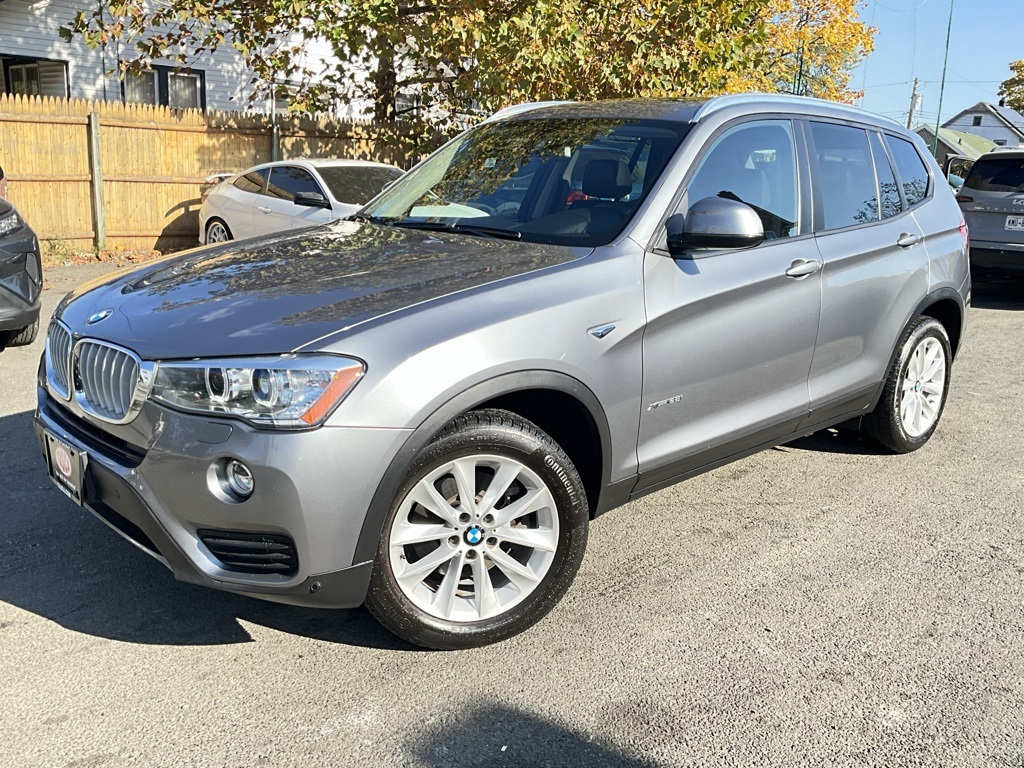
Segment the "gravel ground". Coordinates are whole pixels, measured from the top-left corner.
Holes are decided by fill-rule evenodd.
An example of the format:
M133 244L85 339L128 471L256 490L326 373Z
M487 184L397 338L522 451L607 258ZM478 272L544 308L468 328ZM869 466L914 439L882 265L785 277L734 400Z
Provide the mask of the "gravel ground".
M954 367L952 393L938 434L924 450L902 457L881 456L852 436L826 432L743 460L615 511L595 522L585 563L567 599L536 628L498 646L458 653L429 653L410 648L378 627L364 610L310 612L178 584L160 564L137 551L50 486L31 431L32 386L42 342L0 353L0 734L1 766L555 766L871 765L1024 766L1024 346L1024 287L977 286L965 349ZM51 269L44 315L76 283L110 268L98 265Z

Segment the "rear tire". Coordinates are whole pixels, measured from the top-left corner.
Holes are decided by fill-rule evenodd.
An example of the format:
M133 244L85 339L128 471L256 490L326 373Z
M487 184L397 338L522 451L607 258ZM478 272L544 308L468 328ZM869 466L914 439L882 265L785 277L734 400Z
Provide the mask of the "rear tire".
M572 462L553 439L532 423L508 411L491 409L459 416L416 458L398 492L383 527L366 604L373 615L387 628L407 641L427 648L448 650L478 647L503 640L529 628L552 609L569 588L583 558L588 533L589 511L584 486Z
M952 357L948 335L941 323L931 317L921 316L911 323L902 336L896 357L886 378L881 398L874 411L866 417L862 428L867 435L880 445L896 453L907 453L922 447L931 437L938 425L947 397Z
M225 222L220 219L215 218L210 220L207 224L205 242L207 244L212 244L226 242L233 239L232 233Z

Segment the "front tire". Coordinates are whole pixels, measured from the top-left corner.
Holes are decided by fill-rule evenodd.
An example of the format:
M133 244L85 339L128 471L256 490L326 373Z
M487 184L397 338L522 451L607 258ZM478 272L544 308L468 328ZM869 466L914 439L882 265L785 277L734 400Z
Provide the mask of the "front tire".
M900 342L899 351L886 379L880 400L874 411L865 418L863 430L880 445L896 453L907 453L922 447L931 437L938 425L947 397L952 356L948 335L942 324L933 318L923 316L918 318L905 330Z
M497 642L524 631L545 616L567 591L582 561L587 539L589 515L584 486L570 459L544 431L511 412L494 409L469 413L454 420L411 466L388 513L375 559L367 607L384 626L407 641L429 648L449 650L476 647Z
M31 344L36 340L40 326L40 320L37 318L34 323L26 327L16 331L10 332L7 341L7 346L17 347L18 346L26 346Z

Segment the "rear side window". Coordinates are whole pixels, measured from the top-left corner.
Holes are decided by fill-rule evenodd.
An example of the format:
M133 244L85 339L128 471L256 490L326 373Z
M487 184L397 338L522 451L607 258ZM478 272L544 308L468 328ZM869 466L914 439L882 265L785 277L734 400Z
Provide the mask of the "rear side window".
M878 221L878 200L874 168L867 133L864 129L826 123L811 122L810 127L818 169L817 185L821 200L824 230L831 230Z
M926 197L928 190L928 173L923 161L910 142L888 135L887 140L903 190L907 206L911 207L922 201Z
M319 173L335 198L340 202L346 204L364 204L381 192L385 185L403 175L402 171L396 168L357 165L355 166L322 166L318 168Z
M895 176L881 141L879 134L870 131L869 135L881 200L881 218L885 219L893 217L902 211L902 203Z
M267 169L259 169L238 177L232 184L240 190L252 193L262 193L268 171Z
M976 162L965 180L964 187L978 191L1013 193L1019 194L1024 193L1024 157L1000 157L996 158L983 158Z
M298 193L313 193L323 195L323 191L309 172L301 168L293 166L272 167L267 193L271 196L286 200L293 201Z

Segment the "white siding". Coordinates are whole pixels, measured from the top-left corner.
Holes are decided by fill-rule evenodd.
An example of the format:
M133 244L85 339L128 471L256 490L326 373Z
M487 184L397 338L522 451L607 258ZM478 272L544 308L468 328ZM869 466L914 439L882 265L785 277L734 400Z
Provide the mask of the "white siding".
M68 62L71 97L121 101L121 84L117 76L106 76L106 72L115 70L123 49L121 42L93 50L77 39L69 43L60 38L58 30L72 21L78 11L91 9L94 4L88 0L1 0L0 5L0 55L19 56ZM209 109L254 111L268 111L267 101L250 102L249 97L252 91L249 81L252 75L241 56L229 45L212 54L207 54L194 64L193 69L204 71L206 83L206 104ZM334 60L329 46L325 44L309 48L309 67L315 72ZM175 65L167 60L154 60L154 64Z
M1005 124L1003 120L987 110L972 111L962 113L943 125L944 128L948 128L983 137L992 141L1005 140L1005 146L1016 147L1021 145L1021 136ZM973 125L975 115L981 117L981 126Z

